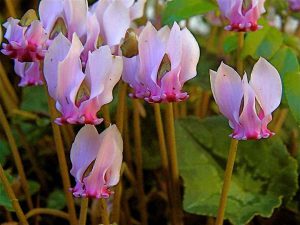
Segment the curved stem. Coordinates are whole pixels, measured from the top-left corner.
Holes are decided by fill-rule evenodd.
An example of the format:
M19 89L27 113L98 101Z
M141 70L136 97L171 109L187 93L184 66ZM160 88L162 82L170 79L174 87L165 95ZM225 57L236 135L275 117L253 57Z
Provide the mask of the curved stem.
M3 110L1 104L0 106L0 122L7 137L13 156L14 160L20 179L25 195L28 206L31 210L33 207L33 205L29 190L29 188L26 176L24 170L25 172L24 168L19 151L18 150L15 139L14 138L10 127Z
M141 130L140 123L139 100L137 99L133 99L133 119L134 133L135 155L136 171L137 181L137 185L140 210L141 219L141 223L142 225L146 225L147 223L147 216L146 199L143 186L143 166L142 147Z
M102 110L105 126L108 127L110 125L111 121L110 114L109 105L107 104L103 106L102 105Z
M239 32L238 35L238 40L237 57L237 72L241 75L239 76L243 76L244 70L243 60L241 56L241 54L244 44L244 32Z
M166 132L168 147L169 165L172 184L172 190L174 193L174 209L176 212L177 221L176 224L183 224L183 213L181 207L180 187L179 178L179 173L177 155L176 147L175 130L174 122L173 105L172 103L167 103L166 106L166 116L165 121L167 133Z
M124 111L126 98L127 88L127 84L122 81L120 81L119 85L119 89L118 98L119 96L118 103L116 119L116 124L121 134L123 134L124 116Z
M10 97L10 101L13 101L14 105L17 105L19 101L18 98L17 94L16 94L15 90L9 80L2 63L0 61L0 76L1 82L3 82L5 90L7 91L7 95Z
M70 224L73 225L77 225L77 221L75 208L74 201L72 195L69 191L70 186L71 187L69 174L68 172L67 163L65 155L63 143L59 127L54 122L57 113L55 107L54 108L54 103L50 96L49 96L47 91L48 99L48 104L51 117L51 121L55 144L58 158L59 166L63 184L64 192L65 192L67 205L70 217Z
M88 206L89 199L87 198L81 198L81 205L80 214L79 221L79 225L85 225L86 223L87 216Z
M233 169L237 151L238 141L239 140L233 139L232 138L229 151L224 178L224 181L222 189L221 195L218 212L216 221L215 225L222 225L223 223L228 194L230 187L231 180Z
M17 17L17 15L14 7L13 4L12 0L5 0L6 6L8 11L10 15L11 16L15 18Z
M47 208L36 208L31 210L25 215L27 219L28 219L33 216L41 214L50 215L57 217L63 218L64 219L69 220L69 215L65 212L59 210Z
M100 201L101 211L102 224L105 225L109 225L110 223L108 211L107 207L107 203L106 203L105 199L102 198L98 201Z
M22 210L18 200L15 195L13 191L3 169L2 165L0 163L0 179L8 196L11 201L12 205L15 210L17 216L19 220L21 225L29 225L29 224Z

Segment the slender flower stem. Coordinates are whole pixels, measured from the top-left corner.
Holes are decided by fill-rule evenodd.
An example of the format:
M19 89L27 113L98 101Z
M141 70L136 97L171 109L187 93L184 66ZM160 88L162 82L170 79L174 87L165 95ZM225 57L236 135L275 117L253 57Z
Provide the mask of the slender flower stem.
M280 109L278 115L278 117L274 125L274 128L273 129L275 133L278 133L282 127L288 114L288 109L286 108L282 109Z
M147 215L146 200L144 191L143 186L143 167L142 146L141 132L140 123L140 119L139 104L138 99L133 99L133 120L134 134L135 154L136 169L137 181L137 185L139 201L141 220L141 224L143 225L147 225Z
M170 177L167 149L166 147L165 138L162 120L161 115L160 104L156 103L154 103L154 107L156 126L158 135L159 143L159 147L160 151L161 159L163 174L167 179L167 190L168 194L169 206L174 205L174 198L172 194L173 193L170 181L168 178ZM177 219L176 212L175 210L171 210L171 218L172 224L176 224Z
M239 76L243 76L244 70L243 60L241 54L244 44L244 32L239 32L238 35L238 40L237 57L237 72L241 75Z
M106 200L102 198L98 200L101 202L100 203L101 211L102 224L105 225L109 225L110 223L108 211L107 206Z
M210 100L211 94L211 92L209 91L203 91L202 95L201 104L199 115L200 118L204 118L206 115L208 111L209 107Z
M10 113L17 108L17 105L12 101L11 100L8 94L7 93L6 89L4 85L4 84L0 78L0 96L2 100L3 104L5 108L8 113L8 114L12 114Z
M64 219L69 220L69 216L68 213L67 213L59 210L47 208L36 208L31 210L25 215L27 219L28 219L33 216L42 214L49 215L56 217L59 217Z
M2 83L3 81L4 87L7 92L6 94L10 97L10 101L13 101L14 104L17 105L19 101L16 93L15 90L9 80L2 63L0 61L0 78Z
M229 153L227 161L225 173L224 177L224 181L222 189L221 195L218 212L216 221L215 225L222 225L223 223L226 205L227 201L227 197L230 187L231 180L233 169L237 151L238 141L239 140L233 139L232 138L231 143Z
M110 125L111 121L110 114L109 105L107 104L103 106L102 105L102 110L105 126L108 127Z
M119 96L118 102L117 113L116 124L121 134L123 134L124 118L124 111L126 98L127 88L127 84L122 81L120 81L119 85L119 89L118 98Z
M123 137L124 119L124 115L126 104L125 105L127 89L127 84L122 81L119 82L118 91L118 104L116 116L116 124L119 130ZM120 181L115 188L115 192L113 202L113 209L111 215L112 213L112 222L119 224L120 210L121 201L122 189L122 182L120 179Z
M69 191L70 186L71 187L69 174L68 172L67 163L65 155L63 143L59 127L54 122L55 118L57 117L57 113L55 107L54 108L54 103L50 96L49 96L47 91L48 99L48 104L51 117L51 121L53 132L56 149L57 153L60 170L61 175L63 184L64 191L66 196L66 200L70 218L70 224L73 225L77 225L77 221L75 208L74 201L72 195Z
M166 115L165 119L167 134L166 132L168 147L169 165L172 184L172 190L174 193L174 207L176 211L177 221L176 225L177 224L183 224L183 215L181 207L180 187L179 178L179 173L177 155L176 149L175 128L174 123L173 104L171 103L167 103L166 106Z
M29 188L26 176L24 170L25 172L24 167L22 163L21 157L17 147L16 142L14 138L10 127L3 110L1 104L0 107L0 122L7 137L13 156L16 167L21 181L22 187L24 191L27 203L29 208L31 209L33 208L33 204L31 198L29 190Z
M129 112L128 107L125 107L124 114L125 119L124 122L124 133L123 138L124 142L124 149L123 153L124 157L124 160L131 171L133 171L132 159L132 155L130 143L130 139L129 124Z
M29 224L22 210L18 200L15 195L6 176L3 168L1 164L0 165L0 177L1 183L2 183L7 194L11 202L14 209L19 220L21 225L29 225Z
M79 221L79 225L86 225L87 214L88 208L89 199L87 198L81 198L81 205L80 212Z
M11 0L5 0L6 6L10 16L14 17L15 19L17 16L17 14L13 5L13 1Z

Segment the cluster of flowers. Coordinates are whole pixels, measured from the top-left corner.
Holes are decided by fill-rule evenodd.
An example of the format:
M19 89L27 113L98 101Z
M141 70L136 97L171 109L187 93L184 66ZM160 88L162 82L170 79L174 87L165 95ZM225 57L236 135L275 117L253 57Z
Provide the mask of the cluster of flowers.
M89 7L86 0L41 0L39 8L40 21L31 10L20 20L9 18L5 24L7 44L3 44L2 53L9 56L15 60L15 71L21 78L20 86L47 84L49 94L56 102L56 108L62 115L54 121L58 124L87 124L78 133L71 149L72 173L76 180L76 185L71 190L75 196L106 197L110 195L109 187L118 183L121 164L123 147L121 135L114 124L99 135L94 125L100 124L103 120L97 117L97 113L103 105L112 101L113 97L112 92L114 87L121 78L132 87L131 97L143 99L150 103L185 101L189 96L182 89L185 82L196 76L196 69L200 54L198 43L187 28L181 29L175 22L171 29L166 26L158 30L149 22L143 27L133 29L132 21L143 16L145 0L100 0ZM281 83L279 75L275 68L264 59L260 59L255 66L249 83L245 74L243 79L231 68L222 63L217 72L210 71L213 94L221 112L229 119L230 125L234 130L232 137L238 139L255 139L266 138L274 134L266 128L272 118L271 113L280 105L281 93ZM220 8L224 16L230 20L230 25L226 29L236 31L253 31L259 28L256 21L264 11L263 0L253 0L245 7L242 0L219 0Z

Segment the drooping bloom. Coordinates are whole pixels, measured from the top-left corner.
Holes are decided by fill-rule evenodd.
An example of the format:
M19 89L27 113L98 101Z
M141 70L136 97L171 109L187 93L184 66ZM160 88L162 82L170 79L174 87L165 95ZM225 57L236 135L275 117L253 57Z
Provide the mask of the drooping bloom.
M123 80L130 85L133 89L132 97L138 98L142 98L149 102L169 102L182 101L188 98L188 94L186 92L182 92L182 88L185 82L197 75L196 68L200 55L200 50L196 40L188 29L181 30L177 23L174 24L171 30L166 26L157 31L149 21L138 37L138 49L139 55L129 58L123 58L124 62Z
M235 31L242 31L240 32L249 31L255 31L261 27L257 24L257 22L261 14L265 12L264 4L265 0L218 0L218 4L221 12L223 16L227 18L230 22L230 25L226 26L225 28L226 30Z
M99 0L95 4L91 6L91 12L95 14L98 20L100 28L100 35L102 39L104 44L111 46L118 45L124 36L132 21L143 16L144 7L146 0L136 0L138 1L130 0Z
M101 133L99 134L94 126L90 125L85 125L78 133L72 146L71 151L71 159L72 165L71 174L75 177L76 183L75 187L70 189L75 197L85 197L108 198L112 192L108 189L119 182L120 172L122 161L123 141L120 133L115 124L109 127Z
M293 11L300 11L300 1L298 0L288 0L289 4L289 8Z
M24 87L24 86L41 85L45 82L43 82L43 77L40 71L40 62L20 62L16 60L13 62L15 62L14 69L16 73L20 78L21 76L21 81L19 82L19 86Z
M229 124L233 130L231 137L240 140L268 138L274 134L267 127L268 123L273 119L271 114L279 105L281 100L282 90L282 86L280 76L276 69L266 60L261 57L254 67L251 76L250 82L248 82L247 76L245 73L242 80L235 70L223 63L222 62L217 72L211 70L210 72L211 86L214 98L222 114L229 119Z
M3 43L1 52L6 55L21 62L30 62L34 61L36 62L43 59L47 47L46 43L47 39L47 35L39 20L35 20L28 26L20 26L19 24L20 20L12 18L9 18L5 24L3 25L6 29L5 37L9 43Z
M81 38L85 35L86 31L86 22L87 18L88 6L87 0L42 0L39 5L39 13L41 22L43 25L50 38L50 39L54 39L58 34L61 30L65 29L66 35L70 41L72 39L73 33L76 33L79 38ZM53 29L61 26L59 30Z
M45 57L44 64L44 73L48 88L49 93L56 102L56 108L61 112L62 116L56 119L56 123L61 124L66 123L75 124L79 123L98 124L103 120L99 119L96 114L100 109L102 105L109 103L113 99L112 90L115 85L121 76L123 66L121 57L112 55L109 46L103 46L89 54L88 60L86 64L85 73L82 70L82 64L80 58L83 48L82 44L76 34L73 34L72 43L63 35L60 33L53 41Z

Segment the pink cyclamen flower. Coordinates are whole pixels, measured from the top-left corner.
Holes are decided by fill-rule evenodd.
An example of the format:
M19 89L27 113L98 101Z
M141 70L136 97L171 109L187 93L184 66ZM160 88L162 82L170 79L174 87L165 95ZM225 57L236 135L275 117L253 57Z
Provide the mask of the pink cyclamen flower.
M288 0L289 4L289 8L293 11L300 11L300 0Z
M21 62L27 62L38 61L43 59L47 47L46 43L47 37L46 33L41 24L38 20L33 21L30 26L24 27L19 25L20 20L12 18L9 18L3 26L6 28L6 32L4 36L7 39L8 43L3 43L2 46L4 48L0 51L4 54Z
M261 14L265 12L264 4L265 0L218 0L218 4L221 12L223 16L227 18L230 22L230 25L226 26L225 28L226 30L235 31L242 31L240 32L249 31L255 31L261 27L257 24L257 22Z
M214 98L222 114L229 119L229 123L234 132L230 136L239 140L267 138L275 134L268 130L267 125L273 119L271 114L279 105L281 100L282 90L282 86L280 76L276 69L267 61L261 57L254 66L249 84L246 73L242 80L235 70L223 63L222 62L217 72L211 70L210 73L211 86Z
M124 36L132 21L143 16L144 7L146 0L136 0L138 1L130 0L99 0L91 6L91 12L95 14L98 20L100 28L100 35L103 40L103 43L111 46L118 45Z
M15 61L14 70L19 77L21 77L21 82L20 80L19 86L23 87L26 86L32 86L41 85L45 82L43 82L43 77L40 71L40 62L20 62L16 60Z
M109 46L103 46L89 54L88 60L86 64L85 73L83 73L80 57L83 47L81 42L75 33L73 34L72 43L64 36L60 33L53 41L45 57L44 64L44 73L48 88L49 93L56 102L56 107L62 114L61 118L56 118L56 123L60 124L64 123L77 124L79 123L98 124L103 121L96 116L102 105L109 103L113 99L112 92L113 88L121 76L123 65L121 57L112 55Z
M119 182L120 172L122 161L123 141L120 133L115 124L109 127L101 133L99 134L94 126L90 125L85 125L78 133L72 146L71 151L71 159L72 165L71 174L75 177L76 183L75 187L70 189L75 197L85 197L108 198L112 192L108 189ZM94 163L91 170L89 169L93 162Z
M186 27L182 31L176 22L174 24L171 30L166 26L157 31L149 21L138 37L138 45L139 55L129 58L123 58L124 62L123 80L129 84L133 89L132 97L138 98L142 98L149 102L169 102L182 101L188 98L188 94L186 92L182 92L182 88L185 82L197 75L196 67L200 56L200 50L196 40Z
M62 20L66 27L67 31L66 35L70 41L75 32L80 39L85 35L86 31L86 22L88 9L88 5L87 0L41 0L39 7L39 13L41 21L45 29L50 36L56 36L52 33L57 21Z

